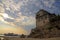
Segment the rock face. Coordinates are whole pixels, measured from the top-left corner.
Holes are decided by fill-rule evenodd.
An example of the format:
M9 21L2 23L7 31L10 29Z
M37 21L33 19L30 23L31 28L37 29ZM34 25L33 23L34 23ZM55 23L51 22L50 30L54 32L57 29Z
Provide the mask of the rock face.
M47 38L56 37L60 37L60 16L59 15L51 14L48 12L42 9L42 11L41 9L38 13L37 11L36 18L36 28L32 29L30 34L29 37L36 38Z

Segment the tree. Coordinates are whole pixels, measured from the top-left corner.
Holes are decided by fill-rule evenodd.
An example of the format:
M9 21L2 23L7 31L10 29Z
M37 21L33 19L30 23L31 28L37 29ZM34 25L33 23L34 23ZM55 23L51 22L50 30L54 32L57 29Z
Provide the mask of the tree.
M25 38L26 37L23 33L20 37L21 38Z

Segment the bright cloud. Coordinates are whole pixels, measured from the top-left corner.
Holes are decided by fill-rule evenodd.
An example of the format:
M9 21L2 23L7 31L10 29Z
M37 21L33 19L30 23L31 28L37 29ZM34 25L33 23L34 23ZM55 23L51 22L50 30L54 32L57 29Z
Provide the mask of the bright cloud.
M13 19L14 19L14 18L7 16L9 15L5 13L1 15L6 19L6 18Z
M4 23L9 24L9 23L4 20L2 16L0 16L0 21ZM0 23L0 25L1 25L1 24Z

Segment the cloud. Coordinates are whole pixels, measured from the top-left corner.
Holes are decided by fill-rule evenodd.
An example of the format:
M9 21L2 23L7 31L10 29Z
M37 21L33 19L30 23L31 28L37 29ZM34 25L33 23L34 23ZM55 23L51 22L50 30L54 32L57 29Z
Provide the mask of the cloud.
M0 16L0 20L1 22L0 23L3 22L4 23L9 24L9 22L6 22L2 16ZM0 25L1 25L2 24L0 24Z
M5 23L9 23L3 20L5 19L2 17L7 17L5 14L4 16L5 12L5 8L4 10L3 5L4 4L0 3L0 21L1 21Z
M35 18L30 16L31 17L25 16L24 16L20 13L18 14L19 16L20 17L15 19L15 23L13 24L16 24L18 26L22 26L22 27L26 25L34 24L35 22ZM34 21L33 22L33 20L34 20Z
M7 1L3 1L1 2L5 5L6 9L7 10L11 10L12 12L18 9L19 9L17 4L15 4L13 0L5 0ZM17 6L17 7L16 8L16 6Z
M3 4L0 3L0 13L6 12L5 11L3 7Z
M5 13L1 13L0 15L3 16L4 19L10 18L8 19L15 19L11 17L9 17L9 15Z
M22 0L24 1L18 0L20 2L16 3L17 0L16 1L14 0L5 0L7 1L3 0L2 3L3 5L4 3L4 8L6 13L10 16L14 18L15 18L19 17L17 15L18 13L16 12L20 12L21 6L26 4L23 4L29 1L27 0Z
M51 8L55 2L55 0L43 0L41 1L45 4L44 5Z
M17 26L17 27L21 27L27 31L29 31L30 29L35 27L35 18L30 16L28 17L28 16L23 16L22 13L18 13L18 15L19 17L15 19L11 20L10 19L5 19L5 21L8 21L10 23L10 25ZM31 25L33 25L33 27L30 27ZM27 30L28 27L29 29ZM34 20L34 21L33 20ZM29 27L30 27L30 28Z
M15 11L19 11L21 6L24 5L25 2L28 2L28 0L24 0L26 1L22 0L24 1L18 0L19 1L15 0L5 0L7 1L3 0L2 2L5 6L6 10L9 10L13 12ZM15 2L17 1L18 3Z
M0 15L0 21L4 21L4 20Z

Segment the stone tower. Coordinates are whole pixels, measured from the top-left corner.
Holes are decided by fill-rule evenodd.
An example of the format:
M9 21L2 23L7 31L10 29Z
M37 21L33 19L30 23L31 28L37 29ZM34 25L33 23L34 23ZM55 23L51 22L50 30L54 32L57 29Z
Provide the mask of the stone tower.
M40 28L44 28L45 25L49 23L49 13L44 10L39 10L41 11L37 12L36 17L36 27L42 29Z
M43 29L47 26L51 26L51 25L56 26L57 25L55 22L59 23L57 22L58 20L55 14L51 14L48 12L42 9L42 11L41 9L38 13L37 11L36 18L36 28ZM56 24L56 25L55 25L55 24Z
M60 16L58 14L58 16L54 14L52 14L42 9L41 11L40 9L40 11L36 13L36 28L32 29L30 34L29 37L36 38L45 38L56 37L60 37Z

